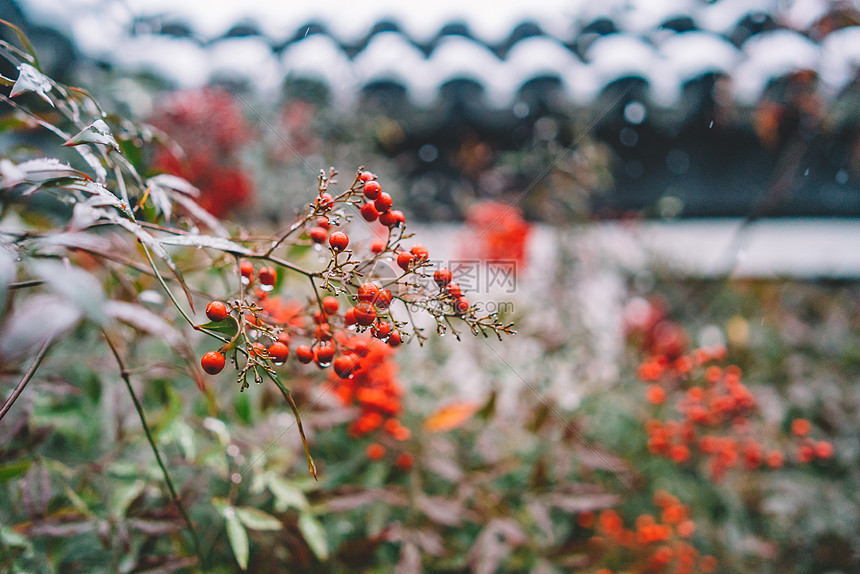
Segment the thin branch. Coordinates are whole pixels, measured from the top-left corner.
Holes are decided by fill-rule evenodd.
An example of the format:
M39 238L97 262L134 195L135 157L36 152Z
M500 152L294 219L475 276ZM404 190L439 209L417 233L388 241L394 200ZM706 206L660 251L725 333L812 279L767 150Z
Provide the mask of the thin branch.
M21 394L28 383L35 373L44 358L53 339L49 338L42 346L30 367L9 397L0 408L0 422L3 419L17 399Z
M202 566L203 562L197 533L179 498L169 473L162 459L148 424L142 407L131 385L129 372L126 367L124 362L117 349L105 331L102 331L104 337L120 369L120 375L124 382L131 397L148 441L155 456L157 463L161 470L172 501L179 511L191 535L195 552Z

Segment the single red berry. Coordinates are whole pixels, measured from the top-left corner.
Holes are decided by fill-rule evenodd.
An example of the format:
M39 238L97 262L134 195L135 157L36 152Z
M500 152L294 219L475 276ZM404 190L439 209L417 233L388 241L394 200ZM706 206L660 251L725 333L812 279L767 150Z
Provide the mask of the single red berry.
M405 271L409 271L409 269L415 257L409 252L403 251L398 254L397 259L397 265Z
M387 322L383 321L377 321L377 323L372 327L371 332L373 336L379 339L386 339L390 336L391 332L391 327Z
M297 360L303 364L307 364L314 360L314 353L310 346L304 344L298 346L295 351Z
M289 353L289 349L287 345L279 341L277 341L268 347L268 354L276 364L284 363L288 357Z
M335 350L333 346L327 344L318 346L315 348L314 357L317 363L321 367L326 367L330 365L334 356Z
M351 349L353 353L359 357L365 356L369 348L369 342L363 339L358 339L353 345Z
M384 225L387 227L392 227L396 224L397 220L395 216L393 211L389 210L382 213L378 215L379 220L380 224Z
M340 355L333 361L333 367L336 374L342 378L348 378L353 372L358 360L354 355Z
M379 213L376 209L372 203L365 203L360 209L360 214L366 221L370 222L375 221L379 217Z
M397 331L393 331L390 336L387 342L390 347L395 348L399 346L402 342L401 334Z
M344 233L339 231L335 231L329 238L329 243L332 248L336 251L340 252L344 250L348 246L349 242L349 237Z
M433 277L435 282L441 289L450 283L452 279L452 274L450 270L446 268L442 268L435 271Z
M826 441L818 441L813 446L815 454L818 458L827 459L832 458L834 451L832 444Z
M393 218L394 218L394 222L391 226L400 226L405 224L405 217L402 211L398 210L391 210L390 212Z
M276 277L276 271L271 267L264 267L259 270L258 274L259 282L263 285L269 286L274 285Z
M328 237L328 233L326 229L322 227L312 227L309 231L310 237L314 243L320 244L324 242Z
M366 453L367 457L371 460L378 460L384 457L386 451L385 447L377 443L372 443L366 447Z
M400 469L404 470L408 470L412 468L413 464L413 456L409 453L401 453L395 458L395 463Z
M454 309L457 314L463 314L467 312L469 308L470 304L467 298L463 296L459 296L454 304Z
M377 199L381 191L381 186L376 180L372 180L368 181L364 184L363 190L365 197L371 200Z
M240 272L243 277L249 278L253 276L254 272L253 264L250 261L244 260L240 262Z
M378 286L372 283L363 283L358 289L357 293L357 297L359 301L369 302L373 302L378 295L380 290Z
M205 372L211 375L216 375L222 371L226 363L224 355L216 351L210 351L203 355L201 359L201 366Z
M463 295L460 286L456 283L449 283L447 287L448 292L450 296L456 299Z
M205 311L208 318L214 322L220 322L227 318L228 312L226 305L220 301L212 301L207 306Z
M325 316L322 311L318 310L316 310L313 315L313 320L315 324L319 325L326 322L327 320L326 314Z
M425 260L429 258L429 253L427 249L421 244L416 244L410 249L411 253L415 256L416 260Z
M374 253L380 253L384 251L387 243L385 240L377 238L371 242L371 251Z
M333 205L333 198L330 194L326 193L322 193L317 199L317 204L319 208L325 210L330 209Z
M392 204L392 198L389 194L385 192L381 192L374 202L374 205L378 212L383 213L389 210Z
M327 314L332 315L336 314L339 308L339 302L335 297L331 296L326 296L322 301L322 306Z
M289 346L290 342L290 335L285 331L283 331L278 334L278 336L277 340L288 346Z
M359 302L353 309L356 322L362 326L370 326L375 320L377 315L374 306L367 302Z
M393 299L393 295L389 288L381 288L374 302L378 309L387 309L390 305Z
M344 321L346 326L348 327L356 323L355 313L354 308L351 307L345 311L344 316Z
M330 229L331 225L331 223L328 218L329 217L324 216L320 216L317 220L317 226L322 228L326 230Z
M364 171L360 173L359 178L362 182L367 182L375 179L376 176L371 172L369 171Z
M329 325L327 323L323 323L318 326L315 331L315 338L319 341L329 341L333 336L332 332Z

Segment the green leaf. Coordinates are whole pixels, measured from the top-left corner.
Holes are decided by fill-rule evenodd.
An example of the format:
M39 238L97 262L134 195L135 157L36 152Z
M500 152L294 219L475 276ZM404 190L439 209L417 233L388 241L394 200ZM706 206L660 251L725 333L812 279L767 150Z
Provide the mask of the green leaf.
M234 510L241 521L246 527L253 530L270 531L278 530L282 529L282 524L277 518L265 512L252 507L236 507Z
M82 130L77 134L63 143L63 146L71 147L83 144L95 143L105 145L119 152L119 147L108 125L102 119L98 119Z
M25 475L31 465L31 461L16 461L16 462L0 465L0 484L3 484L11 480Z
M309 507L307 499L302 491L282 478L273 475L268 482L268 486L275 498L275 508L277 512L282 512L289 508L294 508L301 511L306 511Z
M299 528L305 540L311 549L320 561L325 561L328 557L328 544L324 529L318 520L311 514L306 512L300 515L298 523Z
M225 238L206 235L174 235L160 238L161 243L170 245L204 247L211 248L237 255L247 255L252 254L250 250L235 243Z
M50 79L34 67L26 63L22 63L19 67L19 76L12 88L10 93L10 97L14 97L27 92L34 92L54 108L54 104L47 94L51 89L51 84Z
M212 321L199 325L194 326L195 329L200 330L208 330L220 333L232 339L238 332L239 328L237 320L233 316L229 316L220 322L212 322Z
M242 570L246 570L248 565L249 555L249 543L247 533L242 523L236 515L234 509L228 508L225 512L227 533L230 544L237 562Z

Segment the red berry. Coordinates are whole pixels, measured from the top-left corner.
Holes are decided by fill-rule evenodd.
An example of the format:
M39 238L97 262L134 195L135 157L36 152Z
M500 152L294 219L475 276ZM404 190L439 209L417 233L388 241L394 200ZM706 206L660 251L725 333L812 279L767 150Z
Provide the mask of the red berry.
M384 457L386 451L385 447L377 443L372 443L366 447L366 454L369 459L374 460L378 460Z
M227 318L228 312L226 305L220 301L212 301L207 306L205 311L208 318L214 322L220 322Z
M254 271L253 264L249 261L245 260L240 262L240 272L242 276L249 278L253 276Z
M353 372L358 360L357 357L350 355L340 355L334 360L333 365L334 370L337 375L343 378L348 378Z
M364 171L360 173L359 178L362 182L367 182L375 179L376 176L371 172L369 171Z
M389 210L382 213L378 215L379 220L380 224L384 225L387 227L391 227L395 225L397 221L393 211Z
M267 356L267 349L263 344L259 343L253 343L250 348L249 351L251 355L259 357L263 357Z
M336 314L339 308L339 302L335 297L331 296L326 296L322 301L322 306L327 314L332 315Z
M358 288L357 297L359 301L369 302L373 302L378 295L380 290L378 286L372 283L364 283Z
M358 339L353 345L352 349L353 353L361 357L365 356L369 348L369 345L367 341L363 339Z
M365 203L360 209L361 216L367 221L370 222L375 221L379 217L379 213L376 209L372 203Z
M380 309L387 309L390 305L392 301L393 297L392 292L387 288L381 288L374 302L376 306Z
M320 244L324 242L328 236L328 233L326 229L322 227L312 227L309 231L310 237L314 243Z
M330 194L326 193L322 193L317 199L317 204L321 209L326 210L331 208L333 204L333 198Z
M355 324L356 322L355 313L354 308L350 307L352 308L347 309L344 315L344 322L347 327Z
M374 253L380 253L384 251L387 243L385 240L377 238L372 241L371 246L371 251Z
M318 326L315 331L315 338L319 341L329 341L333 336L328 324L324 323Z
M391 333L391 327L387 322L383 321L378 321L371 330L373 336L380 339L386 339Z
M417 260L425 260L429 257L429 253L427 249L421 244L415 244L410 250Z
M374 202L374 205L378 212L383 213L389 210L392 204L392 198L389 194L385 192L381 192Z
M401 210L391 210L390 212L394 220L393 226L405 225L405 217Z
M364 184L363 190L365 197L371 200L377 199L381 191L381 185L376 181L372 180L368 181Z
M286 344L279 341L277 341L268 347L268 354L272 359L276 363L281 363L285 362L288 357L289 353L289 349Z
M405 271L408 271L415 257L409 252L402 251L398 254L397 259L397 265Z
M348 246L349 242L349 237L344 233L339 231L335 231L329 238L329 243L332 248L336 251L340 252L344 250Z
M329 345L321 345L315 348L314 358L320 367L325 367L331 364L335 350L333 346Z
M373 305L367 302L359 302L353 309L356 322L362 326L369 326L375 321L377 314Z
M463 314L467 312L469 308L470 304L467 298L463 296L459 296L454 304L454 309L457 314Z
M456 283L449 283L447 287L448 292L450 296L456 299L463 295L460 286Z
M317 226L327 230L331 227L331 224L327 216L322 216L317 219Z
M262 285L270 286L275 283L276 275L276 271L271 267L264 267L259 270L258 275L259 280Z
M409 470L413 465L413 456L409 453L401 453L395 458L395 463L400 469L405 470Z
M307 364L311 362L314 358L314 353L310 346L304 344L300 345L296 348L296 357L301 364Z
M286 331L282 331L278 336L277 340L288 346L289 346L290 340L290 336Z
M210 351L203 355L201 359L201 366L205 372L211 375L216 375L222 371L226 363L224 355L216 351Z
M393 348L398 347L402 343L401 334L397 331L393 331L390 335L388 341L388 345Z
M444 287L450 283L452 279L452 274L450 270L446 268L442 268L435 271L433 277L435 282L440 288Z

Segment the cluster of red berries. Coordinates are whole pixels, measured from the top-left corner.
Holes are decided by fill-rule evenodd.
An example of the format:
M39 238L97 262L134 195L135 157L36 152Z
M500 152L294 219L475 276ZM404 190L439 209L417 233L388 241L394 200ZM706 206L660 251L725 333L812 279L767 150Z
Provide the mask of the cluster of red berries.
M691 574L696 571L704 573L714 572L718 564L713 556L702 556L688 541L696 531L695 523L689 518L689 509L675 497L663 491L658 491L654 497L654 502L660 509L659 516L644 514L638 516L632 529L625 527L625 521L616 509L606 509L597 514L592 511L581 512L577 517L578 525L587 530L595 530L589 542L595 551L602 553L600 558L617 563L623 563L635 569L625 571L658 573L671 572L679 574ZM601 574L611 574L613 570L602 568L596 571Z
M663 405L671 395L676 398L675 409L682 419L665 421L655 418L645 423L649 451L684 465L697 458L706 460L711 478L721 479L728 469L740 466L748 470L783 467L786 457L778 448L767 448L754 436L752 418L757 409L756 397L741 380L742 370L736 365L727 365L724 369L711 362L725 360L727 350L722 346L706 349L700 348L687 352L688 336L681 326L665 318L662 306L652 302L643 307L640 300L635 303L639 309L628 317L627 329L630 336L648 355L638 368L638 377L648 384L645 393L646 399L655 406ZM803 439L796 449L796 461L803 463L830 458L834 452L829 442ZM805 437L809 430L809 422L800 418L791 425L795 437Z

